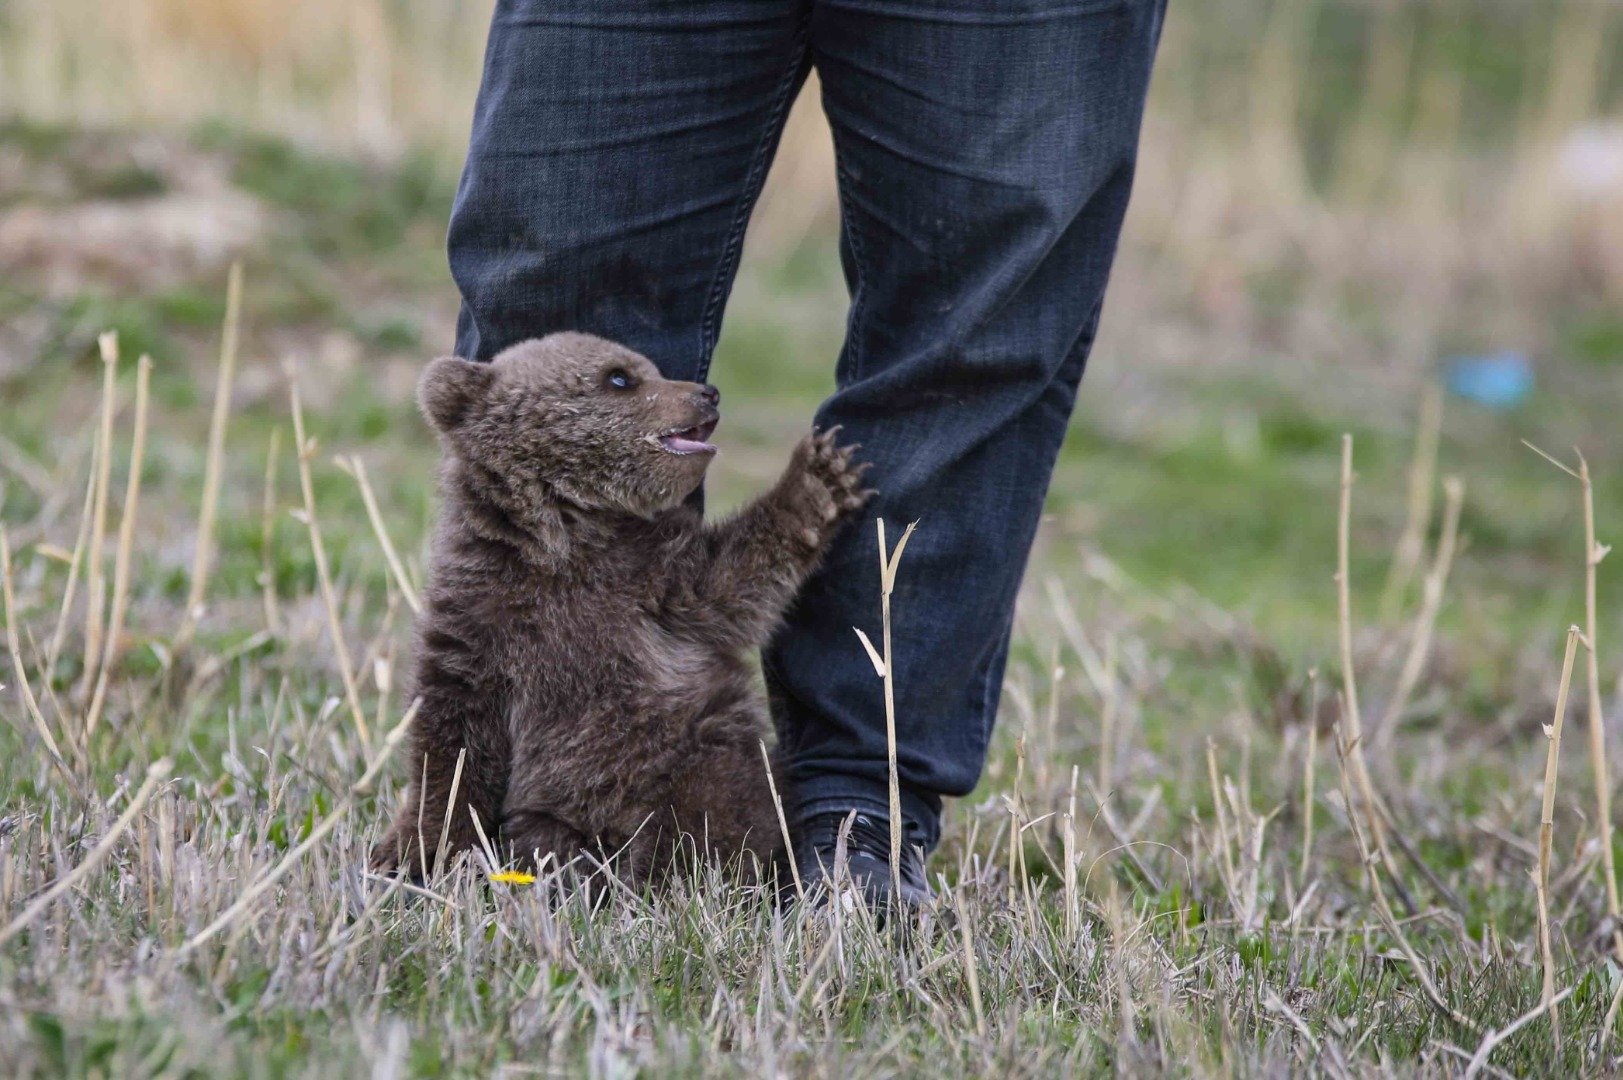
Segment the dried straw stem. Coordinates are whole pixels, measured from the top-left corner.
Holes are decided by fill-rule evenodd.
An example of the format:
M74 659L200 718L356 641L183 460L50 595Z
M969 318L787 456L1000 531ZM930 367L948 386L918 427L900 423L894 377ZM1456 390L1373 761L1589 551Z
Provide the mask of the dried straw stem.
M1020 893L1020 881L1018 869L1018 856L1021 846L1022 813L1020 803L1020 792L1024 777L1026 749L1026 737L1023 731L1016 741L1016 770L1010 792L1003 797L1010 814L1009 839L1007 853L1006 901L1011 911L1015 910Z
M275 525L277 505L276 491L277 469L282 429L278 426L272 429L268 441L261 512L261 567L259 577L266 628L270 634L275 635L279 632L280 617L277 599L274 563Z
M1395 884L1400 880L1381 824L1376 793L1368 771L1364 751L1364 738L1357 695L1352 636L1349 561L1351 492L1353 481L1352 459L1353 443L1351 434L1343 434L1337 540L1337 585L1340 650L1343 679L1343 700L1346 752L1381 863Z
M1298 877L1299 887L1305 887L1311 862L1315 809L1315 771L1318 753L1318 715L1321 690L1317 668L1308 672L1312 688L1310 708L1307 721L1307 745L1305 750L1303 772L1303 814L1302 847Z
M1445 504L1443 527L1432 565L1424 580L1422 606L1416 620L1408 653L1388 705L1375 734L1377 740L1384 742L1392 737L1418 683L1431 649L1436 620L1456 549L1464 491L1463 483L1455 476L1444 480Z
M1561 1039L1559 1016L1553 1003L1555 991L1555 971L1548 912L1549 875L1553 832L1553 816L1558 776L1559 752L1576 650L1582 635L1577 626L1571 626L1568 632L1553 721L1545 730L1548 743L1543 786L1538 842L1538 862L1535 877L1538 919L1539 946L1543 973L1542 1002L1549 1011L1555 1047L1559 1050Z
M87 562L87 605L84 640L84 669L81 675L80 694L86 694L94 684L102 637L102 618L105 607L103 553L106 531L107 507L111 482L112 442L116 387L115 382L119 353L116 332L101 334L98 341L103 366L103 381L94 486L95 494Z
M1542 1000L1540 1004L1501 1029L1488 1032L1483 1038L1477 1050L1470 1060L1463 1076L1468 1080L1475 1077L1487 1066L1490 1055L1495 1049L1516 1032L1554 1008L1575 992L1576 987L1569 987L1553 997Z
M798 900L804 905L806 895L794 853L792 839L785 812L775 781L770 754L763 739L760 745L767 781L774 805L785 849L786 857L793 880Z
M987 1031L987 1026L979 983L976 957L974 949L970 918L965 905L962 885L953 891L965 965L965 974L977 1032L984 1037Z
M1116 637L1111 635L1106 644L1105 671L1106 682L1100 717L1101 738L1098 767L1100 792L1107 795L1112 791L1115 767L1117 722L1121 695L1118 677L1118 646ZM1054 693L1056 701L1059 691L1059 680L1056 674Z
M45 676L47 682L53 677L66 637L67 627L71 614L91 528L100 458L103 452L98 435L92 442L92 459L79 526L69 564L68 576L58 611L58 617L46 655Z
M1380 603L1382 618L1390 618L1395 615L1402 598L1421 562L1426 528L1431 518L1443 406L1442 396L1435 385L1428 384L1422 398L1414 451L1408 475L1405 524L1396 547Z
M346 699L364 747L370 744L369 728L361 704L351 659L343 632L341 617L318 521L310 463L316 451L314 442L306 438L296 373L289 367L288 373L291 408L295 433L296 457L304 506L304 522L308 530L335 653L345 690Z
M0 932L0 946L7 942L48 908L56 898L72 888L100 864L111 852L150 796L162 775L170 770L173 762L166 756L151 764L141 785L122 814L81 863L47 888Z
M357 456L337 459L337 463L356 480L370 523L384 553L387 564L401 592L414 615L420 615L422 610L420 598L409 578L385 525L372 488L369 482L363 461Z
M1073 763L1070 775L1070 781L1062 834L1063 869L1064 923L1067 941L1076 934L1080 915L1077 903L1077 884L1076 875L1077 853L1075 820L1076 816L1076 799L1079 770Z
M444 868L449 842L449 832L457 805L457 798L465 766L467 750L465 746L459 749L446 801L446 807L441 823L441 828L433 854L433 866ZM419 821L418 848L423 878L427 881L430 871L429 857L421 828L427 792L425 783L419 798ZM493 867L501 865L494 849L479 830ZM426 774L427 760L425 755L424 766ZM477 818L470 804L469 810Z
M1588 744L1593 772L1600 845L1609 919L1612 924L1614 955L1623 962L1623 912L1621 908L1612 837L1611 781L1606 755L1605 721L1599 676L1597 633L1597 584L1598 566L1610 549L1596 541L1593 487L1586 459L1580 452L1578 473L1582 489L1585 536L1586 674L1588 706Z
M1597 639L1597 586L1598 566L1610 551L1610 547L1596 541L1592 477L1582 452L1576 450L1579 468L1575 470L1524 439L1523 444L1566 474L1579 481L1582 493L1585 539L1586 674L1589 722L1589 754L1593 771L1602 866L1607 897L1608 914L1613 930L1613 954L1623 962L1623 916L1620 912L1619 893L1612 840L1611 782L1606 757L1604 709L1600 690Z
M198 529L189 590L181 630L176 640L182 645L190 642L201 616L212 564L214 536L223 466L224 445L230 414L231 397L237 358L242 290L242 263L232 262L228 276L226 310L209 434Z
M891 870L894 902L899 903L901 895L900 870L902 843L902 819L899 792L898 756L895 717L892 641L891 601L896 571L904 548L916 524L909 523L892 556L887 556L882 518L877 521L880 557L882 561L882 628L885 671L883 679L887 745L887 769L890 823Z
M84 719L83 742L86 749L98 723L105 700L111 670L118 654L127 610L136 523L146 443L148 402L152 359L144 354L138 362L137 384L131 454L125 496L122 509L116 558L112 605L94 693Z
M359 796L370 791L371 784L407 732L420 704L419 699L414 701L398 725L386 735L382 747L361 778L350 789L331 813L314 827L306 838L291 850L269 871L253 882L232 905L180 947L177 956L186 956L247 910L283 877L304 854L324 839L352 808Z
M898 903L901 895L900 865L902 846L902 830L895 717L893 669L891 647L891 599L896 575L903 552L917 524L913 522L908 525L893 551L888 551L883 518L876 520L881 576L882 633L883 654L877 652L865 633L858 628L856 632L883 683L886 726L890 830L890 862L893 896Z
M1360 815L1352 794L1349 781L1349 762L1353 756L1349 740L1344 738L1337 743L1340 766L1340 781L1343 799L1346 805L1349 824L1369 886L1376 902L1377 912L1384 927L1397 943L1431 1003L1443 1014L1458 1024L1474 1032L1480 1030L1479 1025L1448 1004L1437 987L1428 969L1404 933L1389 903L1375 863L1375 857L1365 839L1359 821ZM1375 814L1371 808L1368 815L1372 827Z
M1238 881L1231 847L1230 832L1224 806L1224 793L1216 763L1214 739L1208 737L1206 743L1206 756L1208 779L1212 795L1217 834L1217 847L1220 861L1216 866L1225 888L1229 895L1231 904L1237 905ZM1238 917L1239 910L1236 905L1235 910Z
M18 625L19 620L14 593L9 541L4 527L0 525L0 592L3 596L6 621L6 642L20 697L37 733L53 761L76 793L80 790L40 709L29 682L21 652Z

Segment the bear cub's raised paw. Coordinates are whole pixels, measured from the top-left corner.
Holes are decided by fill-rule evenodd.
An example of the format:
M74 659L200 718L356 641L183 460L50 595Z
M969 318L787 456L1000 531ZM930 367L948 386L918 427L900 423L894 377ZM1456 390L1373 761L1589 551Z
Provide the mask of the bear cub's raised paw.
M688 852L762 868L778 857L782 843L761 745L768 718L746 657L766 641L832 539L872 498L853 447L840 444L837 429L806 436L777 484L731 519L707 524L689 502L714 454L719 395L712 387L664 379L646 357L585 334L563 333L515 345L486 365L448 357L429 365L420 385L420 405L442 441L441 507L417 638L414 692L420 702L409 737L407 798L369 861L382 872L430 873L439 850L453 856L478 844L476 821L504 859L564 866L586 851L634 883L662 874Z
M875 492L863 486L862 479L870 467L868 463L855 463L854 456L859 447L855 445L840 445L837 441L839 427L808 434L796 448L786 476L800 476L808 503L807 513L814 523L801 533L807 543L818 544L824 543L830 527L836 528L863 508Z

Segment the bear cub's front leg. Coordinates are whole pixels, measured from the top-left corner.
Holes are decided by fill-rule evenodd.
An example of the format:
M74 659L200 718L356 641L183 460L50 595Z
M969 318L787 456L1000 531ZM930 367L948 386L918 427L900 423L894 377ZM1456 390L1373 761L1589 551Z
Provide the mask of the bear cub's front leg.
M875 493L862 484L868 465L853 462L857 446L838 444L838 428L809 434L800 442L776 485L734 517L708 529L709 555L691 602L677 605L676 620L691 629L703 628L720 643L748 649L763 645L839 530L861 510Z

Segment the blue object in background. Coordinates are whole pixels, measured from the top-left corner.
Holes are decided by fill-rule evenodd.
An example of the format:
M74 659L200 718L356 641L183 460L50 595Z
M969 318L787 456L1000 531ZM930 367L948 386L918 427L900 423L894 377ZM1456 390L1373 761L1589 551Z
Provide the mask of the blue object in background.
M1524 403L1533 389L1534 379L1531 360L1526 354L1514 350L1481 356L1465 356L1450 358L1445 365L1445 381L1449 392L1497 411L1510 410Z

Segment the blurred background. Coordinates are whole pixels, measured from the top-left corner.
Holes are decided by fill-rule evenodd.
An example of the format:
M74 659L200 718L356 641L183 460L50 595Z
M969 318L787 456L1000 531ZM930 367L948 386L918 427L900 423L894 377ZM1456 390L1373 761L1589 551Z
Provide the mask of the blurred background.
M1456 1074L1484 1032L1522 1026L1540 992L1534 928L1553 911L1568 1041L1554 1060L1544 1020L1521 1029L1488 1067L1528 1075L1606 1074L1622 976L1603 939L1620 924L1597 802L1623 756L1623 554L1599 564L1596 668L1575 678L1562 775L1548 749L1565 628L1586 618L1580 485L1523 443L1594 468L1598 542L1623 538L1623 0L1170 0L1134 198L1092 359L1026 580L997 739L980 790L951 804L938 868L954 876L972 1024L952 933L896 953L783 934L761 906L620 903L558 916L463 877L446 910L412 901L374 908L354 874L409 764L357 803L347 793L399 713L438 450L412 402L422 365L450 347L457 305L443 240L480 70L490 0L0 0L0 576L6 617L0 722L0 910L44 913L0 955L0 1059L42 1062L37 1075L386 1075L409 1049L418 1075L693 1074L967 1075L1015 1071L1288 1075L1328 1064L1350 1073ZM752 227L712 374L727 396L711 495L723 509L770 484L831 383L848 304L836 254L835 169L813 82L800 99ZM1357 671L1374 780L1404 869L1387 868L1407 931L1397 929L1362 844L1329 741L1344 656ZM1354 436L1349 633L1341 651L1334 574L1343 432ZM1439 1016L1394 946L1406 931L1450 1003L1483 1025L1476 1033ZM215 916L222 934L186 960L179 945ZM172 780L129 794L157 758L173 759ZM1465 485L1453 551L1444 477ZM104 396L103 332L122 354ZM228 319L228 280L241 265L240 320ZM70 762L57 770L41 747L54 729Z
M1388 562L1410 507L1406 475L1426 401L1444 400L1439 472L1461 474L1468 487L1458 593L1442 616L1455 639L1508 641L1570 621L1581 571L1572 485L1520 441L1566 454L1579 444L1595 465L1604 535L1623 483L1623 5L1601 0L1173 0L1161 47L1134 202L1095 351L1040 541L1038 570L1105 564L1153 587L1187 589L1290 642L1315 640L1333 614L1330 580L1340 433L1355 434L1361 479L1354 574L1370 596L1413 585L1389 579ZM149 525L163 542L142 548L154 581L183 580L230 262L245 263L242 358L225 503L222 584L251 598L263 558L258 510L267 434L287 422L283 361L294 360L326 450L369 454L385 512L413 552L429 512L433 447L413 414L410 391L423 360L449 346L457 301L443 256L443 231L474 100L489 4L435 0L0 0L0 515L27 532L79 489L97 397L96 333L116 328L125 354L155 357L152 503ZM832 153L813 82L801 97L754 222L714 373L731 405L717 477L723 504L766 482L831 381L847 303L837 264ZM308 553L291 541L275 566L291 591L309 588ZM317 473L334 513L360 515L352 483Z

